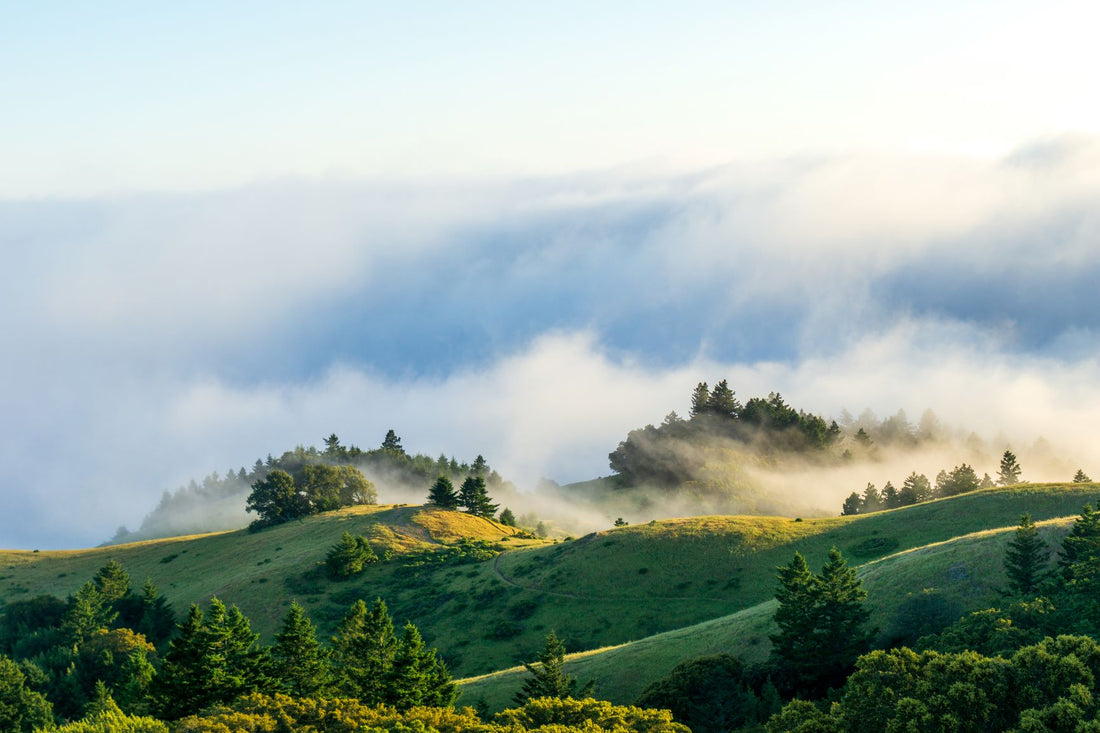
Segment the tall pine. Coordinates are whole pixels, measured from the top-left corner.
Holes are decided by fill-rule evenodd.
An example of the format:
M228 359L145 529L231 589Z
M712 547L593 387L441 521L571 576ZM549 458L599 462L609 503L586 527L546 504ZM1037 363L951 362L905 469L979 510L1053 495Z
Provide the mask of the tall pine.
M295 601L284 618L282 627L275 637L275 644L270 648L271 674L275 688L295 698L314 697L327 691L330 686L330 671L328 663L328 653L316 638L316 629L299 605Z
M378 598L369 610L363 600L357 601L345 616L332 641L332 651L337 687L342 694L358 698L368 705L378 705L386 702L386 677L392 666L397 643L394 633L392 619L384 602Z
M1036 590L1043 576L1043 570L1050 553L1046 544L1038 534L1036 526L1029 513L1024 513L1021 518L1013 539L1008 545L1004 562L1004 567L1008 580L1008 589L1016 595L1028 595Z
M1017 461L1016 455L1006 448L1001 459L997 482L998 485L1005 486L1020 483L1021 469Z
M468 513L485 518L492 518L500 506L492 502L488 494L484 477L475 475L467 477L462 485L459 496L460 503Z
M576 678L564 673L563 668L566 650L563 643L552 630L546 637L543 649L539 655L537 663L524 663L529 676L524 682L521 690L514 695L513 699L516 704L522 706L530 700L544 697L561 698L586 695L591 692L592 682L578 690Z
M459 496L454 487L450 479L445 475L440 475L430 489L428 497L428 501L443 509L454 510L458 508L460 504Z

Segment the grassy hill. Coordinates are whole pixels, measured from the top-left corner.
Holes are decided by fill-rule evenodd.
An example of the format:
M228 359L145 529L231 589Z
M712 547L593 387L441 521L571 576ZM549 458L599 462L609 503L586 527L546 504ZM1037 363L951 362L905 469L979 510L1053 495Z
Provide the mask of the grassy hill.
M853 564L862 566L869 587L876 583L876 623L888 630L910 589L937 588L947 595L936 601L963 608L986 602L1000 581L999 570L947 558L962 548L983 547L978 556L999 557L1000 535L957 537L1014 525L1025 510L1039 521L1073 515L1100 494L1098 485L1057 484L994 489L872 515L805 520L773 517L706 517L667 520L608 530L569 541L522 540L510 528L465 514L418 507L357 507L251 533L239 531L66 552L0 552L0 603L46 593L63 596L73 592L111 558L121 562L138 585L149 576L182 614L188 604L215 596L239 606L268 641L292 600L300 602L327 637L355 599L385 598L397 622L413 621L458 675L479 675L532 659L547 632L555 630L571 650L588 650L640 640L620 651L591 654L593 668L578 674L599 679L602 692L622 701L696 649L730 649L729 618L757 630L735 633L748 658L766 654L767 603L774 592L774 569L798 550L819 568L831 546L838 545ZM348 581L329 580L319 563L345 530L367 536L377 548L389 548L394 556ZM442 552L464 538L497 543L504 553L486 562L468 562L457 552ZM660 657L631 663L637 679L619 679L600 671L600 661L649 649ZM466 699L499 699L490 682L477 682ZM887 578L876 580L879 566L895 568ZM688 639L668 646L662 639ZM952 541L938 550L928 545Z

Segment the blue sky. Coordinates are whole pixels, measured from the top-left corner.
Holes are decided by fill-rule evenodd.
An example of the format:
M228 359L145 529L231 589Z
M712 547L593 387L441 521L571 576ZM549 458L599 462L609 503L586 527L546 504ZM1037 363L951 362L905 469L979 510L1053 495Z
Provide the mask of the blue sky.
M0 367L0 547L80 547L137 524L165 489L336 432L348 442L372 446L393 426L411 449L469 457L479 453L526 487L545 475L565 482L607 473L606 454L630 429L685 408L694 382L729 377L744 397L779 389L795 404L822 413L932 409L957 425L1026 442L1044 435L1084 464L1094 459L1100 391L1094 285L1100 272L1100 102L1090 93L1100 54L1089 35L1099 14L1087 3L832 3L417 3L188 3L45 3L4 5L0 36L0 96L5 112L0 147L1 338Z

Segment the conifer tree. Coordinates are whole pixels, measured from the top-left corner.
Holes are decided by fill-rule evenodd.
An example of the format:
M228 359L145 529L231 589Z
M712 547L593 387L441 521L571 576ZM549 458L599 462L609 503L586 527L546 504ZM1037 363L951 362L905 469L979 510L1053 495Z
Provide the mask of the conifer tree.
M566 651L563 643L552 630L546 637L543 649L539 655L537 663L524 663L529 676L524 682L521 690L514 695L513 699L516 704L522 706L530 700L544 697L561 698L588 695L593 687L591 681L578 690L578 683L575 677L565 674L563 668Z
M1013 539L1008 546L1004 562L1004 568L1009 580L1008 586L1010 591L1017 595L1028 595L1035 591L1043 575L1043 568L1049 556L1049 551L1045 543L1039 535L1030 514L1024 513L1021 518Z
M516 519L514 513L509 508L506 508L499 514L498 521L503 525L512 527L516 527Z
M129 574L124 570L121 564L112 559L106 565L99 569L93 579L95 586L107 604L113 604L131 593L131 582Z
M1073 478L1073 483L1087 483L1091 482L1091 478L1086 474L1084 473L1082 469L1078 469L1075 474Z
M856 515L860 513L862 504L860 494L853 491L846 499L842 508L842 515L845 516Z
M407 623L395 647L392 665L387 676L386 702L402 711L421 704L428 686L430 670L425 668L425 650L421 635L414 625Z
M363 536L353 537L349 532L345 531L342 536L341 541L331 547L326 556L326 565L333 576L340 578L347 578L362 572L366 565L378 562L378 557Z
M67 611L62 623L62 628L70 643L78 644L98 630L109 628L117 617L93 581L88 581L70 598Z
M341 693L358 698L368 705L383 704L386 700L386 677L392 666L397 643L394 633L392 620L382 599L377 599L369 611L363 600L357 601L345 616L332 641L332 652L337 685Z
M1004 452L1000 462L1000 467L997 480L997 485L1004 486L1020 483L1021 470L1016 457L1011 451L1006 449Z
M455 491L452 481L445 475L441 474L432 486L429 493L428 501L443 509L454 510L458 508L460 504L458 493Z
M1086 504L1075 521L1070 533L1063 539L1058 564L1062 579L1068 583L1091 581L1100 571L1100 512L1094 510L1091 504Z
M175 613L164 597L158 591L151 579L147 578L142 588L142 613L136 629L156 646L168 638L175 627Z
M899 506L906 506L927 501L932 497L932 491L931 484L926 475L913 472L904 480L902 488L899 492Z
M315 627L295 601L285 616L281 630L275 637L275 644L270 648L272 678L277 689L297 698L315 697L327 690L330 685L330 675L327 652L317 639Z
M773 658L797 680L797 687L818 694L830 686L839 684L860 655L869 649L872 633L866 627L870 612L862 605L867 595L853 569L849 568L836 547L830 549L829 558L820 575L812 574L804 558L797 552L789 565L779 567L777 575L779 586L776 595L779 605L774 618L780 633L771 636Z
M710 394L708 386L706 382L700 382L694 389L691 400L690 418L696 418L707 413L710 401Z
M901 506L900 501L899 494L897 490L890 481L887 481L882 492L882 497L883 507L886 509L892 509Z
M18 664L4 656L0 656L0 730L13 733L29 732L53 724L52 706L42 694L31 689L26 683L26 677Z
M716 384L710 395L708 406L708 413L724 418L737 418L742 408L740 402L736 399L734 391L728 385L727 380L723 379Z
M459 495L460 504L465 508L466 512L484 518L492 518L500 505L492 503L487 491L484 478L480 476L468 476L463 483Z
M880 511L883 507L882 499L877 489L873 483L868 483L861 499L861 504L860 513L865 514Z

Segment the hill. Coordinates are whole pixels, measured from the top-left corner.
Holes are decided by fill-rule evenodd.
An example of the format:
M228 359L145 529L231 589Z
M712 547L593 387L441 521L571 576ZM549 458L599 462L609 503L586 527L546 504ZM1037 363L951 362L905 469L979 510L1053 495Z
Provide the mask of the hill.
M308 518L253 533L242 531L152 541L70 552L0 552L0 601L8 602L46 593L63 596L73 592L112 557L123 565L138 585L149 576L178 610L214 595L239 606L268 640L292 599L303 605L325 636L332 632L349 605L359 598L385 598L397 622L413 621L458 675L470 676L510 667L533 657L549 630L555 630L572 651L592 650L666 633L695 639L699 631L676 631L699 624L720 626L731 616L767 620L760 606L774 595L774 569L800 550L818 568L834 544L875 584L875 561L888 556L898 570L878 587L903 596L877 610L877 622L887 631L907 589L941 588L947 603L962 608L986 602L1001 576L985 568L980 574L964 565L945 578L930 577L930 557L947 557L929 546L973 533L1013 526L1025 510L1039 521L1071 516L1099 493L1096 484L1052 484L992 489L886 512L842 518L710 517L668 520L606 530L571 541L519 540L514 529L465 514L411 506L362 506ZM345 531L366 536L376 548L393 556L348 581L331 580L320 566L326 552ZM671 647L662 652L666 661L645 669L645 678L659 675L691 650ZM614 682L615 695L627 695L637 684ZM982 544L969 537L957 547Z

